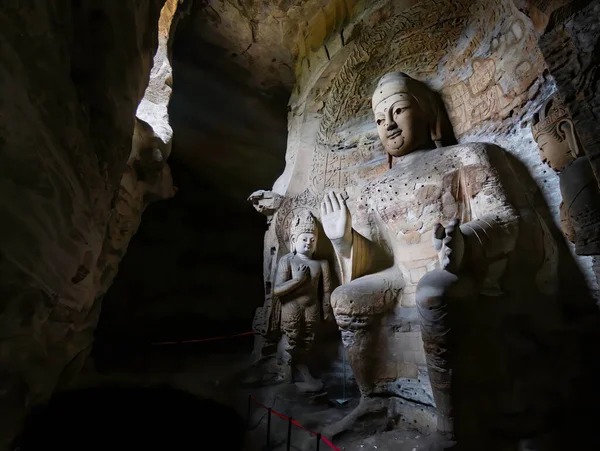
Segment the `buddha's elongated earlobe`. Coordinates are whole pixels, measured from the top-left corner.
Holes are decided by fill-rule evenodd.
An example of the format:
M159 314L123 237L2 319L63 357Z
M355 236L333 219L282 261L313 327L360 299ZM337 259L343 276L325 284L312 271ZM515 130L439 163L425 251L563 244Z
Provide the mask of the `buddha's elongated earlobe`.
M442 142L442 134L441 115L436 110L435 115L435 121L430 125L431 138L437 148L443 147Z
M581 154L578 143L573 122L571 119L563 119L560 124L558 128L563 135L567 142L571 151L573 158L578 158Z

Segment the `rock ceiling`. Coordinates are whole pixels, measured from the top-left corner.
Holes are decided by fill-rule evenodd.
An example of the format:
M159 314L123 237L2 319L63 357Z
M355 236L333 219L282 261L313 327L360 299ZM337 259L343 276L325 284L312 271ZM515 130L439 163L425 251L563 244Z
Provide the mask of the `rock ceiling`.
M282 86L291 91L297 70L295 64L310 52L318 49L326 38L335 30L340 30L346 21L363 8L363 3L355 0L225 0L210 0L203 2L195 2L192 6L192 14L197 37L202 40L227 51L226 56L246 70L251 82L257 86L266 89Z
M222 57L228 58L242 69L246 81L252 85L267 90L274 87L283 87L290 92L302 68L302 63L312 52L316 52L333 33L340 33L342 42L351 40L359 30L353 30L349 23L368 11L379 10L370 20L369 26L375 28L388 19L390 14L429 2L417 0L398 0L391 2L380 0L197 0L190 3L196 38L224 50ZM530 17L535 28L541 33L570 13L575 3L570 0L513 0L514 5ZM441 23L448 14L442 11L462 3L451 1L437 1L427 6L427 11ZM422 42L414 39L412 46L422 46ZM445 26L438 30L446 32L449 27ZM498 4L503 2L490 2L490 4Z

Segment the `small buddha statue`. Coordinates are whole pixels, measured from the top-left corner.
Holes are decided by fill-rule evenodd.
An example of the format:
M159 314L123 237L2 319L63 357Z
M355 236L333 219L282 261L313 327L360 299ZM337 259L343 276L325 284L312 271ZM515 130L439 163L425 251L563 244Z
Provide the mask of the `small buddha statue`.
M538 112L534 116L532 122L532 130L534 139L538 145L542 161L555 171L560 173L568 164L579 156L579 148L574 128L574 125L565 106L558 97L552 97L546 101Z
M342 271L342 284L332 292L331 303L363 401L357 410L370 398L380 398L386 394L386 361L394 332L389 325L398 320L398 306L418 310L427 368L437 410L437 432L453 440L454 435L453 366L457 359L455 330L471 331L470 326L486 331L475 311L483 318L493 315L487 309L516 309L525 298L531 309L541 293L553 295L555 268L552 261L539 256L552 254L553 242L532 213L513 166L503 150L491 144L473 143L446 146L442 104L427 86L403 73L392 71L381 78L372 97L372 107L380 139L393 164L387 172L364 186L356 199L346 200L341 193L331 192L325 195L321 207L321 218L325 232L333 244ZM478 434L483 430L476 413L470 412L473 421L464 421L472 427L466 434ZM496 346L490 337L490 348L481 351L484 357ZM481 344L464 338L467 347ZM522 254L517 251L517 239L522 241ZM462 328L461 321L470 324ZM354 411L353 418L361 416Z
M566 238L575 244L575 252L580 255L596 255L600 253L600 207L600 191L591 166L587 157L581 150L574 124L566 107L558 95L547 100L533 118L532 129L534 139L538 145L543 162L559 174L560 187L563 200L560 205L561 227Z
M280 259L277 270L274 292L281 302L281 328L286 340L286 350L291 355L292 378L297 370L304 380L295 384L303 392L316 392L322 390L322 383L313 377L309 370L309 353L314 342L316 328L322 317L327 320L333 317L330 302L331 286L329 265L327 261L313 259L318 237L318 230L315 218L309 211L304 210L293 218L290 238L292 251Z

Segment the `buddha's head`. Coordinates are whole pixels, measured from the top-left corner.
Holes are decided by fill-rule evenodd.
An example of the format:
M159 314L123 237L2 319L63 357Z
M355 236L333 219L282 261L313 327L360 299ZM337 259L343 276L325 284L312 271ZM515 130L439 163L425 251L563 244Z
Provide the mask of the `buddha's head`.
M318 234L318 230L315 218L308 210L303 210L294 217L291 229L291 247L294 253L310 257L312 256L316 249Z
M532 123L532 130L534 139L538 145L543 162L547 163L555 171L560 172L566 165L577 157L579 153L578 145L572 121L567 110L558 97L554 97L545 102L541 109L534 115Z
M372 107L377 125L379 135L385 150L390 156L397 157L419 150L441 146L441 121L439 103L429 88L422 83L401 72L390 72L381 78L372 97Z

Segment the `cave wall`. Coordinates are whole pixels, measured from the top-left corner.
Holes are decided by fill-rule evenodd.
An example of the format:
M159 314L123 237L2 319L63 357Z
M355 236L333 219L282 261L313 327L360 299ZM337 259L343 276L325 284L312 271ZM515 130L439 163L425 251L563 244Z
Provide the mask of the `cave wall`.
M159 14L164 2L160 0L136 2L82 0L73 2L7 1L0 6L0 52L3 63L0 69L0 151L2 158L0 185L1 244L0 249L0 371L1 441L9 440L25 408L43 399L57 386L77 371L90 347L99 311L96 263L101 253L113 205L132 146L136 109L147 87L153 56L157 48Z
M307 207L318 217L318 203L323 193L330 189L346 190L352 200L363 184L387 170L387 159L379 142L370 108L370 97L380 76L389 71L399 70L425 82L441 94L458 142L492 142L500 145L524 163L539 186L556 224L560 224L559 207L561 199L557 174L543 163L531 131L531 119L543 103L557 92L556 83L550 75L538 43L540 32L528 16L522 13L512 1L486 2L466 2L457 0L438 3L423 2L378 2L358 13L344 28L343 33L332 33L322 47L308 55L304 62L292 95L288 120L289 131L285 170L273 187L273 191L285 197L265 238L265 281L272 282L274 261L287 250L286 236L292 211L300 207ZM593 291L598 289L591 257L576 257ZM350 201L350 209L358 208Z
M543 103L557 94L559 81L552 76L538 42L551 20L552 11L534 21L511 1L425 1L373 1L356 10L351 20L329 34L321 46L307 53L298 66L297 78L289 104L286 168L272 188L275 197L280 196L278 205L268 212L272 224L265 235L263 264L266 304L257 310L254 322L256 360L273 354L279 337L277 300L272 293L278 259L289 251L289 229L294 213L306 207L319 219L321 198L331 188L348 193L348 206L353 218L361 217L359 195L362 185L388 171L388 160L379 140L371 110L371 96L380 77L390 71L402 71L426 83L440 94L459 143L488 142L498 144L524 165L538 187L524 194L539 216L559 228L561 195L558 175L543 161L532 133L532 119ZM388 364L401 380L414 379L425 362L419 327L415 318L414 286L402 293L399 327L391 339ZM573 256L589 288L598 300L598 283L593 256ZM316 258L326 258L339 274L340 269L331 248L318 247ZM432 267L417 267L404 276L414 285ZM334 380L342 378L339 357L330 356ZM427 392L427 383L418 378L420 392ZM573 246L559 235L560 245L566 244L573 254ZM263 372L281 371L276 367L264 367ZM573 65L559 65L562 70Z
M113 282L131 239L139 227L144 210L150 203L171 198L176 192L167 160L171 154L173 133L169 120L168 107L172 92L172 71L170 56L174 32L182 10L178 11L179 0L167 0L161 10L158 25L158 46L154 56L148 84L137 109L130 153L123 171L117 195L114 199L101 253L96 263L95 280L97 286L96 299L102 303L104 295Z
M596 19L600 13L600 1L575 1L568 6L570 15L564 14L554 21L551 28L547 28L539 41L540 48L552 76L576 127L583 152L590 163L597 183L600 187L600 80L599 76L600 56L600 27ZM590 241L596 255L600 246L597 232L591 232ZM595 257L596 265L599 257ZM597 228L592 225L591 229Z
M172 174L179 189L176 199L150 207L120 267L120 274L106 298L99 333L103 340L148 341L166 337L196 337L226 331L232 332L247 328L255 308L263 302L260 241L265 231L265 219L255 214L246 199L257 188L271 185L283 169L287 135L286 110L291 89L310 55L321 48L326 37L336 31L342 39L350 34L341 31L353 16L364 9L364 3L351 0L294 0L290 2L211 0L184 2L185 17L178 22L173 49L173 98L169 108L174 135L172 160L179 167ZM157 256L166 263L160 266L154 263ZM193 324L202 325L202 330L194 329Z
M272 184L283 168L286 138L286 105L289 93L284 82L273 77L263 85L250 76L247 69L205 29L205 6L200 1L181 6L185 13L177 23L172 50L173 92L168 111L173 133L172 153L169 160L178 194L172 199L149 206L119 268L119 272L103 302L103 311L98 330L98 359L103 358L101 349L106 343L107 349L119 343L123 345L196 338L248 331L255 308L263 303L262 278L262 241L266 219L256 214L246 199L255 187Z

